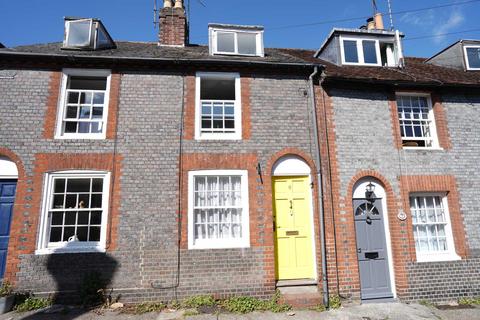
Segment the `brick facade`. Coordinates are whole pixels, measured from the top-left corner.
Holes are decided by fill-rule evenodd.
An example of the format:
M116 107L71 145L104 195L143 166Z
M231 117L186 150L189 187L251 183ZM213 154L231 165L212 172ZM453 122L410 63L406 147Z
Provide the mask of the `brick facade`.
M476 218L475 209L479 205L472 203L474 191L478 183L466 168L473 168L478 150L478 143L471 134L477 131L468 124L461 126L468 117L475 117L473 111L477 99L472 96L463 96L457 93L430 91L432 99L439 142L442 150L402 149L394 92L389 89L366 90L360 86L356 89L352 86L348 88L342 86L334 87L330 85L325 96L325 104L328 133L333 133L329 140L333 201L333 225L327 224L327 233L335 237L335 255L328 253L328 258L337 261L329 263L338 279L338 290L342 296L358 298L361 290L356 285L358 278L352 202L352 187L355 181L366 176L373 177L380 181L387 193L387 204L389 217L391 246L397 296L403 300L429 299L439 302L454 299L466 295L478 294L471 286L465 283L462 272L471 272L476 264L478 246L470 237L478 238L478 232L468 225ZM448 201L456 252L462 257L462 261L417 263L408 201L410 192L446 192ZM396 217L400 210L407 212L407 221L401 221ZM451 269L448 279L438 280ZM335 290L334 280L329 282ZM480 280L474 275L473 282ZM465 143L470 143L467 152ZM327 251L334 248L327 246ZM406 91L412 92L410 87Z
M394 93L391 88L315 86L321 155L320 168L315 163L311 108L306 77L278 72L260 73L250 69L207 69L211 71L239 72L241 76L242 122L242 139L237 141L195 140L195 70L169 71L160 70L134 71L115 67L112 76L106 140L55 140L54 135L61 81L61 69L41 70L17 70L14 79L0 79L0 108L15 111L1 114L0 154L11 158L19 168L18 186L13 218L6 277L19 289L40 292L67 292L80 283L84 274L99 270L116 292L121 293L125 301L170 300L197 294L213 294L217 297L236 295L271 296L275 289L275 265L271 178L273 165L285 155L297 155L311 168L314 227L318 286L321 290L321 267L318 208L319 190L315 176L319 169L322 175L329 292L353 299L360 299L360 289L352 199L354 184L364 177L374 177L386 191L391 248L397 298L408 301L427 299L442 301L480 293L475 285L480 279L475 272L480 260L480 240L477 192L480 186L475 172L480 152L479 129L473 119L478 118L478 98L462 92L430 90L441 150L402 149ZM34 255L46 172L71 169L105 170L112 173L106 253ZM188 250L188 171L206 169L240 169L248 171L249 201L250 247L238 249ZM447 192L456 252L463 260L419 264L416 259L408 201L410 192ZM400 210L408 213L406 222L396 218Z
M107 140L53 140L62 74L56 69L50 71L18 71L14 79L0 80L2 108L16 108L17 114L5 113L2 119L8 125L0 127L2 145L12 151L7 155L25 168L24 178L19 178L17 200L10 243L8 275L18 289L45 293L58 291L66 293L81 282L83 275L100 269L103 276L125 301L168 300L203 293L211 293L219 297L240 294L268 297L275 291L275 269L270 168L282 155L293 154L300 156L311 166L312 173L316 172L312 161L313 135L306 127L311 120L308 97L303 94L307 87L305 78L279 74L257 74L240 70L221 70L241 73L242 101L242 141L197 141L193 139L194 125L194 73L112 71L111 94L108 119ZM108 221L109 238L107 253L35 255L45 173L65 169L94 169L112 171L111 207ZM186 225L186 182L188 171L197 169L234 168L249 170L251 240L249 249L188 250L185 245ZM319 244L317 236L317 265L320 266ZM318 216L315 212L315 230L318 235ZM184 136L179 139L183 116ZM258 163L262 169L262 180L257 173ZM313 199L318 191L314 186ZM180 167L180 149L183 153ZM179 216L182 224L178 229Z

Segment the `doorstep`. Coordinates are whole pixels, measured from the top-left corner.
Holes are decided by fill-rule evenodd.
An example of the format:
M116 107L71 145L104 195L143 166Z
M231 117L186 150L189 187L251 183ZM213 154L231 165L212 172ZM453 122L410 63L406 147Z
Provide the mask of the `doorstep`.
M317 282L313 279L297 279L293 280L283 280L277 282L277 288L280 292L281 296L281 301L290 305L296 308L305 308L317 306L322 303L322 297L318 290Z

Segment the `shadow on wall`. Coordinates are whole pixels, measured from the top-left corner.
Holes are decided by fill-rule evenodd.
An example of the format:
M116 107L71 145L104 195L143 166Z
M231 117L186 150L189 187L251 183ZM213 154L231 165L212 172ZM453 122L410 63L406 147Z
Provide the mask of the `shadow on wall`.
M62 304L71 305L86 306L82 308L69 309L61 307L55 307L26 316L22 320L27 320L59 319L66 320L75 319L88 312L90 307L97 306L103 302L104 296L110 294L110 285L118 266L117 261L105 253L77 253L75 254L53 254L49 256L47 263L47 267L50 277L56 282L56 294L52 297L54 305Z

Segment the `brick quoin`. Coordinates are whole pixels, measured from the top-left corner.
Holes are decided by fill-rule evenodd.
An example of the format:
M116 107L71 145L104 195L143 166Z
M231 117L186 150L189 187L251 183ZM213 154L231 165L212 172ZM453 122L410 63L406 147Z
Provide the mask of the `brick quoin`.
M450 214L450 219L455 247L456 253L463 258L467 258L469 249L466 241L464 221L460 208L459 194L458 194L455 177L450 175L439 175L435 176L423 175L415 176L400 176L400 184L403 201L403 209L407 214L408 234L410 242L409 246L411 250L410 254L414 262L416 259L415 244L412 225L409 199L410 193L421 192L443 192L447 194L448 209Z
M119 221L119 211L121 199L120 178L122 167L122 156L110 154L53 154L39 153L35 155L34 168L32 177L28 177L28 197L26 196L23 170L19 170L19 183L20 187L17 193L16 198L23 202L15 203L14 218L12 222L11 235L11 240L9 247L6 278L15 283L16 274L19 270L19 265L20 261L19 256L23 254L34 254L36 247L36 236L38 233L39 219L42 212L44 177L47 172L70 170L101 170L111 172L110 201L107 228L107 251L112 251L116 249L117 235L117 228Z
M327 91L323 88L317 85L315 88L315 92L319 133L321 161L322 168L321 168L323 184L325 235L328 285L330 294L339 294L339 289L337 263L338 262L336 245L337 241L336 236L336 223L335 212L339 212L340 208L340 191L340 185L335 137L335 126L333 118L333 108L332 99Z
M45 114L43 137L46 139L53 139L55 135L56 124L60 100L59 98L62 88L62 79L63 73L60 71L53 71L50 76L49 91L47 101L47 110ZM114 139L116 134L115 130L116 130L118 107L119 103L121 79L121 74L112 72L110 83L109 105L108 108L107 124L106 139Z
M194 73L188 73L185 78L185 87L184 100L185 104L184 115L184 132L183 136L185 140L193 140L195 137L195 132L196 98L196 77ZM251 137L251 92L250 88L252 79L250 74L241 74L240 84L241 92L242 139L243 140L249 140Z
M433 91L429 91L413 89L412 90L402 89L395 92L388 92L388 100L391 113L394 142L397 149L402 149L402 141L398 115L398 110L396 98L396 92L400 93L403 92L413 92L425 94L429 94L431 99L433 111L434 115L438 141L440 147L446 150L450 150L452 147L446 119L445 110L439 94Z
M29 190L29 177L27 177L25 169L20 157L10 150L0 146L0 155L4 156L15 163L18 171L18 175L16 191L12 217L10 231L10 237L8 246L6 268L4 278L12 284L15 284L16 280L15 275L17 271L16 267L20 261L17 250L21 249L22 244L21 239L21 230L24 226L24 219L26 219L23 214L24 208L28 201L27 198L31 193Z

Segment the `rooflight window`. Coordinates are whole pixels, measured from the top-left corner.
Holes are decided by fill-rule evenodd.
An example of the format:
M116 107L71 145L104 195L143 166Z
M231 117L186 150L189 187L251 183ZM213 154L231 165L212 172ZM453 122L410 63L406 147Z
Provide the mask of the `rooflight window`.
M263 28L257 27L238 27L238 29L225 28L222 24L221 28L210 27L209 33L210 35L210 53L213 54L237 55L256 56L264 56L263 43Z
M104 48L114 48L115 44L101 22L101 21L93 19L76 19L66 18L65 25L65 32L64 49L79 49L94 50Z
M465 52L467 65L467 69L470 70L480 70L480 46L465 46Z
M94 22L90 19L86 20L70 21L67 22L67 46L72 47L80 47L89 46L91 42L91 38L93 23Z

